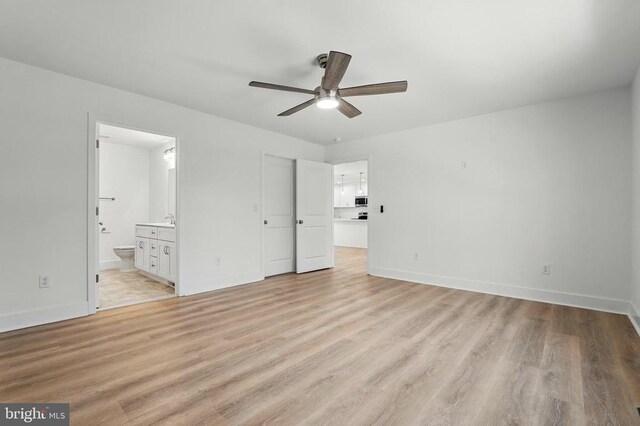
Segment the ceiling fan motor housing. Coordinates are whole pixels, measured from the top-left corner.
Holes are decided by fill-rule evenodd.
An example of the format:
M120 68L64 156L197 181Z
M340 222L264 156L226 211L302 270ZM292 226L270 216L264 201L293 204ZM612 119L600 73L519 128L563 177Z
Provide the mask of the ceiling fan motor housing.
M318 64L320 68L325 69L327 64L328 58L328 54L324 53L319 55L318 55L316 59Z
M324 89L320 86L315 89L315 98L316 100L324 98L337 98L337 90L328 90Z

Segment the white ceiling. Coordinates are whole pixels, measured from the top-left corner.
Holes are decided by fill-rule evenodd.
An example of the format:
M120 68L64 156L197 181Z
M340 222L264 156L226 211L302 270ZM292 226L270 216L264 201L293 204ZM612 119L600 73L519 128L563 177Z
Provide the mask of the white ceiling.
M0 56L157 98L285 134L320 143L333 143L334 137L350 140L628 84L640 64L640 2L636 0L385 0L269 0L163 0L49 0L0 0ZM275 115L308 99L307 95L249 88L248 81L257 80L314 89L319 83L323 71L313 63L317 54L337 49L354 56L341 87L404 79L409 81L408 93L351 98L364 115L350 120L334 110L324 111L311 107L287 118Z
M344 175L344 183L358 183L360 179L360 172L362 172L363 183L367 181L367 169L368 161L359 161L355 162L345 163L334 165L334 183L340 183L343 175Z
M102 142L119 144L133 146L147 149L151 149L168 143L174 141L174 138L145 132L131 129L124 128L103 124L99 124L98 133Z

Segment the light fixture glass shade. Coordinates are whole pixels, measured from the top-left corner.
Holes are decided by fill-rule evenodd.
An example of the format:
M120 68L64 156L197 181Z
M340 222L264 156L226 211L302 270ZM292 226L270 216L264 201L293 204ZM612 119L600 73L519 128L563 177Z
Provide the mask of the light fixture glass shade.
M322 98L318 98L316 102L316 106L321 109L332 109L337 107L339 103L338 102L336 98L332 97L324 97Z
M176 155L175 154L175 147L173 147L168 149L163 152L163 158L168 161L175 160Z

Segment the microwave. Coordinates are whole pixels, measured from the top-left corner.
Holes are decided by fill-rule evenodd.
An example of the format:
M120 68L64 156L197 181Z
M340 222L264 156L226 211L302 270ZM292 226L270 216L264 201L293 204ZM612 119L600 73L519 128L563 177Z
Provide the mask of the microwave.
M355 207L367 207L368 205L368 198L364 196L358 196L356 197L355 198Z

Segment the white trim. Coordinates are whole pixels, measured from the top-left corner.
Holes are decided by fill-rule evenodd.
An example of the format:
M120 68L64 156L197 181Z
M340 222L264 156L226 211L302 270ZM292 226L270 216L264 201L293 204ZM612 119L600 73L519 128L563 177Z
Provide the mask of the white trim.
M357 156L340 157L339 159L333 159L329 162L335 167L336 165L362 161L367 161L367 186L368 210L369 214L367 222L367 261L366 268L367 274L371 274L371 267L372 239L372 224L371 219L373 215L371 213L373 212L372 207L371 188L375 186L375 182L372 186L372 176L371 172L372 168L372 155L370 154L364 156L359 155ZM335 234L334 236L334 242L335 240ZM375 188L374 193L375 195Z
M100 271L102 271L112 269L119 269L121 264L121 260L107 260L103 261L99 261L99 267Z
M630 311L629 302L624 300L599 297L548 290L536 289L505 284L479 281L405 271L374 267L370 269L369 273L375 276L443 287L528 300L589 309L627 315Z
M265 227L263 222L265 219L265 186L264 182L265 180L264 176L265 168L265 156L266 154L261 147L260 152L260 205L259 212L260 216L259 221L261 231L260 235L261 259L261 272L260 274L262 279L265 279L266 275L266 270L265 266L266 260L266 232Z
M181 210L180 186L182 166L181 149L181 142L180 137L170 130L164 129L160 126L145 126L121 121L110 117L89 112L87 129L88 153L88 169L87 230L88 234L87 261L87 310L89 315L97 313L97 299L95 281L95 277L100 267L98 259L99 251L97 234L98 230L98 217L95 213L95 208L99 205L98 194L99 175L98 152L95 148L95 142L98 136L97 129L98 124L105 124L123 128L157 134L174 138L175 142L176 154L175 166L176 170L176 223L175 227L176 233L176 269L175 292L179 297L185 295L180 286L180 272Z
M629 313L628 315L631 322L639 336L640 336L640 311L635 305L633 302L629 302Z
M184 286L190 290L188 294L184 295L189 295L198 294L230 287L246 284L259 282L264 280L264 278L261 271L255 271L255 272L234 276L225 276L207 280L191 282Z
M99 251L97 234L98 230L98 215L95 214L95 209L99 206L98 199L98 175L99 171L98 150L96 149L97 131L97 116L89 111L87 121L87 230L87 315L96 314L97 303L96 284L95 282L99 267L98 264L98 255Z
M69 304L56 306L0 315L0 333L13 330L51 323L89 315L86 301Z

